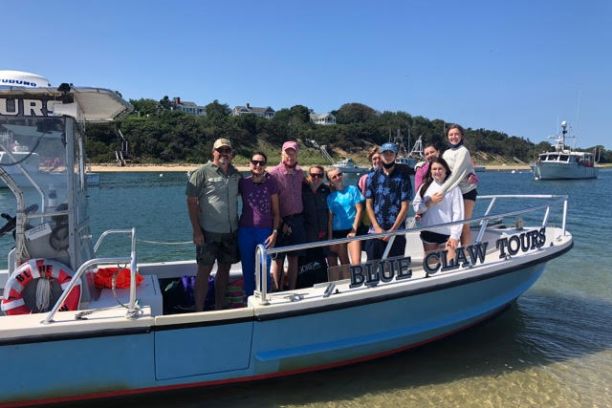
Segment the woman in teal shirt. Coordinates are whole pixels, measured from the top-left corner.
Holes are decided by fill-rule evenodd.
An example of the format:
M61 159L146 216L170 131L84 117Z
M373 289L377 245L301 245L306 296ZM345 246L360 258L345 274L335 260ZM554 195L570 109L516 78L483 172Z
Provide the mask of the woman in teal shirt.
M328 235L329 239L336 239L356 236L363 210L365 199L357 186L344 184L342 171L336 168L333 168L327 171L327 176L330 182L331 192L327 199L330 214L329 219L329 228ZM334 245L330 248L333 253L337 254L341 265L351 264L356 265L361 264L361 245L360 241L354 241L347 244Z

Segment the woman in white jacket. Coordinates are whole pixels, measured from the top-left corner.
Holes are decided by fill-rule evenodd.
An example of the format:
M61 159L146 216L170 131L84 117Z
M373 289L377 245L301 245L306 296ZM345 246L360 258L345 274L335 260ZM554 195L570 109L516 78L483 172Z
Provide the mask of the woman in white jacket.
M416 217L422 227L426 227L463 220L464 216L464 203L461 191L458 186L452 187L445 193L440 201L436 203L431 199L435 194L441 191L444 184L452 173L448 164L443 158L434 158L430 164L425 181L417 193L413 202ZM432 227L422 231L420 236L424 246L425 256L431 252L447 249L447 260L455 259L455 251L458 245L462 232L462 223L450 226Z
M434 203L440 202L445 194L451 189L456 186L460 188L463 199L465 218L469 220L472 216L477 194L477 179L470 154L468 150L464 145L464 130L459 124L450 124L447 130L448 141L451 147L444 152L442 156L446 161L452 173L445 181L439 193L432 197ZM461 243L464 247L470 245L471 241L471 236L470 223L464 224L461 236Z

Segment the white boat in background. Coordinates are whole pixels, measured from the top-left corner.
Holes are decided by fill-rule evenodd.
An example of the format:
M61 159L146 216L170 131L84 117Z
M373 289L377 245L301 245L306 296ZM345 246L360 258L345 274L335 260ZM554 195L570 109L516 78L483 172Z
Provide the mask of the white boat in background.
M568 123L564 120L561 124L561 132L556 138L555 151L547 152L539 154L537 161L531 166L536 180L584 179L596 178L598 174L598 170L595 166L595 158L592 153L575 151L570 148L566 145L566 140L568 132Z
M412 172L420 161L421 163L424 159L422 136L419 136L412 147L410 151L407 150L406 146L403 142L403 137L402 139L400 131L398 128L397 134L393 141L398 147L398 152L396 162L408 166ZM408 133L408 147L410 144L410 133Z
M327 150L327 145L320 145L314 140L309 140L309 143L314 147L319 149L326 160L328 160L331 165L332 166L338 169L345 174L345 180L348 180L349 183L356 184L360 176L367 173L369 170L368 168L360 166L354 162L352 158L346 157L338 161L334 160Z
M458 248L452 260L443 249L424 255L418 228L284 247L267 248L260 244L255 255L257 291L244 302L241 290L237 308L190 313L166 308L173 300L162 283L195 276L197 265L194 259L177 262L138 263L136 229L106 230L96 241L91 233L83 146L87 122L108 122L128 112L132 106L111 90L62 86L58 89L27 89L23 87L0 89L0 125L20 124L38 130L61 132L65 137L50 139L51 145L39 152L44 162L46 153L62 151L63 177L51 189L39 180L40 172L31 176L38 189L21 189L10 174L0 168L0 178L7 184L15 199L14 217L3 213L6 224L0 227L1 239L15 239L15 248L6 253L8 270L1 270L0 357L3 366L0 395L0 407L63 402L267 379L340 366L382 357L436 340L475 325L498 314L531 287L543 273L547 262L571 250L574 238L566 229L567 196L478 196L488 204L485 212L467 221L474 227L472 244ZM336 280L338 266L329 267L328 281L306 284L301 289L269 293L266 278L269 255L349 242L389 238L383 258L346 266L349 279ZM387 256L396 237L402 235L407 241L403 255L391 258ZM99 255L100 247L115 236L128 237L105 257ZM516 210L509 212L498 210L498 202L514 201ZM10 100L17 105L16 114L6 114L2 107ZM124 289L115 289L116 275L125 273ZM53 100L54 108L31 111L23 108L32 104L48 107ZM95 285L99 276L106 277L110 287ZM241 274L240 264L235 264L230 281ZM524 225L522 218L533 220L533 224Z

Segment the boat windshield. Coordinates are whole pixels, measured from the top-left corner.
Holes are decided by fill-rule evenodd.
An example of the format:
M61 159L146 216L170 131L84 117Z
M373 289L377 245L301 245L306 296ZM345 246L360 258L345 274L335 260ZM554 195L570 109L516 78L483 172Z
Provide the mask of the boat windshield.
M0 163L2 167L4 178L10 177L23 193L27 196L30 190L37 192L43 191L57 200L61 200L60 194L65 193L66 175L66 166L65 157L66 153L65 120L61 118L11 118L4 116L0 116ZM6 180L2 180L2 187L7 187Z

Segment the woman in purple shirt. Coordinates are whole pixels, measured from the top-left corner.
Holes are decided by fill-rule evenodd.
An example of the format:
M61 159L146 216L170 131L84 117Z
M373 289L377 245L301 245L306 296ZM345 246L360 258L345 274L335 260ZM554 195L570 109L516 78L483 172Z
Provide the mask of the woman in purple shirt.
M240 180L239 185L239 191L242 197L243 205L242 214L239 221L238 241L241 258L245 297L253 294L255 286L255 252L257 244L263 244L269 248L275 245L278 234L278 228L280 224L280 217L278 191L277 183L265 171L267 160L266 154L256 151L252 156L250 163L251 176ZM268 281L270 281L268 272Z

